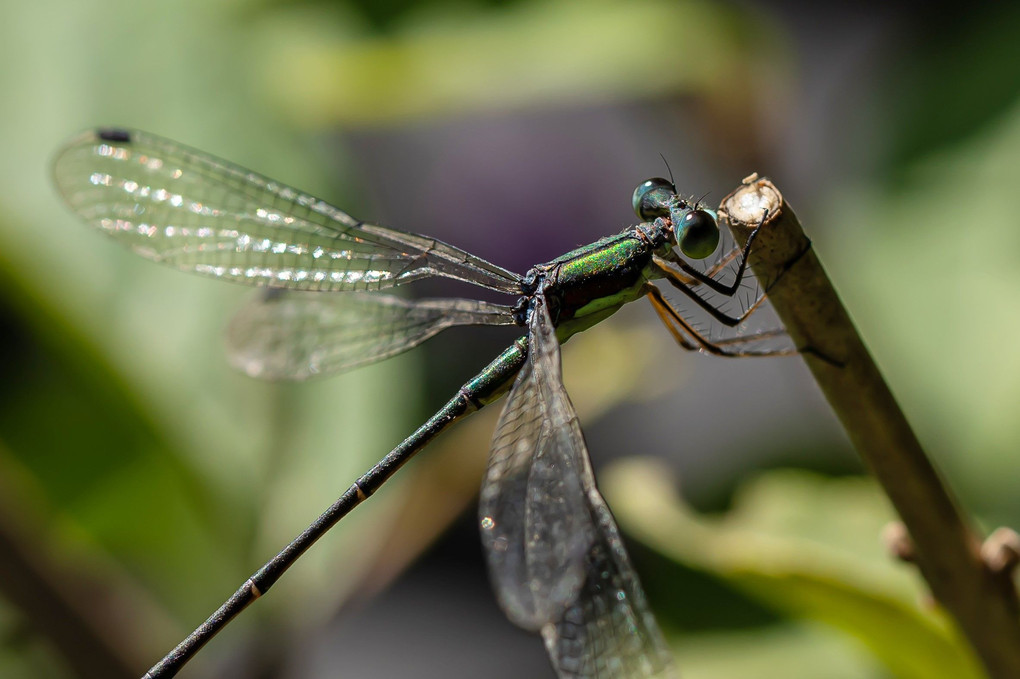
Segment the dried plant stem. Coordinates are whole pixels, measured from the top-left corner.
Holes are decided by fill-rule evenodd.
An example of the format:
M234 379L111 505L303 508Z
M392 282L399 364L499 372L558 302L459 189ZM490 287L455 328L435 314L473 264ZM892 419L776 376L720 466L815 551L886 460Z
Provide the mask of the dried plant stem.
M720 209L739 243L760 223L766 207L769 211L766 224L758 236L749 259L750 266L764 286L775 309L856 448L886 492L908 531L913 544L913 558L935 597L955 619L993 679L1020 678L1020 621L1017 593L1009 573L995 572L981 559L981 536L964 516L916 438L832 286L795 214L772 183L753 175L723 200Z

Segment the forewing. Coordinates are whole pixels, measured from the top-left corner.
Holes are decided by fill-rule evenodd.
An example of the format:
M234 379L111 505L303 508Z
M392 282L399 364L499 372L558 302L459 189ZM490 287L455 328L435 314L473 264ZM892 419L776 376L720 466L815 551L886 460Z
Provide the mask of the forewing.
M253 285L317 291L375 290L431 276L446 276L512 294L519 293L519 276L434 239L361 222L327 203L248 170L160 137L132 129L87 132L63 147L54 164L55 181L66 202L82 218L145 257L189 271Z
M530 319L528 359L516 381L497 428L481 501L483 540L498 598L510 618L522 627L541 630L553 664L560 678L630 679L634 677L673 677L672 662L624 549L613 518L598 491L577 418L562 383L559 347L544 299L538 297Z
M510 325L515 323L512 307L465 299L432 299L410 300L380 293L333 293L295 292L271 289L258 292L233 318L226 332L227 352L233 366L256 378L297 380L335 373L391 357L416 346L444 329L457 325Z

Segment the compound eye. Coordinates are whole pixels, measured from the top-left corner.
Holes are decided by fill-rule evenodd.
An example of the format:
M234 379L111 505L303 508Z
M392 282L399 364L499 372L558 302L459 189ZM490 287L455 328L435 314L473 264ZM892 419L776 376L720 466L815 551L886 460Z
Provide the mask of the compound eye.
M684 254L693 259L703 259L711 255L718 245L720 238L719 228L715 216L708 211L700 209L687 210L678 221L674 223L674 229L679 247Z
M663 217L669 214L669 205L675 194L675 188L672 182L662 178L653 178L642 183L635 189L632 199L633 210L642 221L651 221L658 217Z

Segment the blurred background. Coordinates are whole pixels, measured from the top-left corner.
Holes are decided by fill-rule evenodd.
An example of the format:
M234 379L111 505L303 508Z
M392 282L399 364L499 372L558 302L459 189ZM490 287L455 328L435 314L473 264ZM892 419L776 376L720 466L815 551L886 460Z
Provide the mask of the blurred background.
M455 329L406 355L332 379L296 385L262 384L229 370L220 332L247 292L145 262L75 221L51 186L49 163L66 138L96 124L139 127L210 152L321 196L361 218L438 237L517 272L631 224L630 193L668 159L681 190L715 204L753 170L772 178L790 201L924 444L982 527L1019 524L1018 425L1020 244L1013 185L1020 172L1020 7L861 3L466 0L239 0L142 3L125 0L5 1L0 35L0 458L0 678L136 677L214 610L227 595L516 336L508 329ZM886 558L877 536L891 516L798 358L730 360L683 353L641 302L564 346L564 370L599 476L684 678L858 679L979 677L981 671L911 569ZM309 552L276 587L202 651L181 677L553 677L540 641L507 623L489 590L477 533L474 503L498 406L472 417L445 435ZM471 294L457 285L425 284L411 294Z

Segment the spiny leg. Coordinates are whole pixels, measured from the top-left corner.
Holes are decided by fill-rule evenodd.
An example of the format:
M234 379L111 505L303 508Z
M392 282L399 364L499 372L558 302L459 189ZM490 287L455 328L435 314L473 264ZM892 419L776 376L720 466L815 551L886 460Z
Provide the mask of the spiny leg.
M664 264L661 259L657 257L653 259L652 265L655 269L665 280L685 294L717 321L728 327L735 327L747 319L764 301L766 295L762 294L738 316L733 316L726 314L692 288L685 277ZM742 276L737 282L737 285L741 282ZM736 290L728 296L732 297Z
M785 331L777 329L761 331L742 336L712 341L697 330L675 309L669 303L655 285L649 283L643 288L658 315L670 333L680 346L688 350L701 350L714 355L732 357L797 355L796 349L775 349L761 350L731 349L726 347L785 336ZM688 335L695 340L689 339Z
M718 294L733 298L742 285L746 271L749 252L757 236L765 224L768 214L766 209L759 225L750 233L740 253L741 260L732 283L728 285L722 283L713 277L730 263L734 257L732 252L725 255L705 273L697 270L672 251L665 257L653 256L652 266L663 278L690 298L716 320L726 326L733 327L741 323L760 306L764 298L763 293L738 316L733 316L725 313L695 290L698 284L704 284ZM683 272L674 269L671 264L679 266Z

